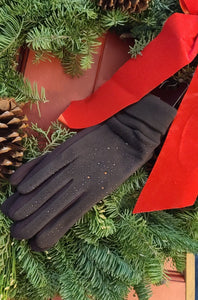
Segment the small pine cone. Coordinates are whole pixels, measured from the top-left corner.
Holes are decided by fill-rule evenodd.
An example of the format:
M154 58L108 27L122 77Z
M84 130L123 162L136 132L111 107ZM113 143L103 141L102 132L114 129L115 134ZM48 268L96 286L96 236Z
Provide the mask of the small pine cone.
M98 5L104 9L120 9L123 11L128 11L129 13L136 12L134 13L139 13L147 9L148 8L148 4L150 0L99 0Z
M22 162L23 153L24 149L21 144L22 137L24 136L21 129L27 127L27 118L23 115L22 110L16 103L14 99L4 99L0 98L0 178L7 178L14 172L15 168L21 166Z

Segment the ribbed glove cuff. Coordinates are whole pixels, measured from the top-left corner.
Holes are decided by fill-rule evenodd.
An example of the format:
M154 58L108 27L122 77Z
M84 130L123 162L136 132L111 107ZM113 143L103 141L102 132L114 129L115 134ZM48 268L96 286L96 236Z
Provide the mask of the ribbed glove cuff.
M143 98L138 102L124 109L124 112L133 117L140 120L144 123L158 131L163 135L167 130L167 129L173 120L176 114L177 110L157 97L151 94L149 94Z

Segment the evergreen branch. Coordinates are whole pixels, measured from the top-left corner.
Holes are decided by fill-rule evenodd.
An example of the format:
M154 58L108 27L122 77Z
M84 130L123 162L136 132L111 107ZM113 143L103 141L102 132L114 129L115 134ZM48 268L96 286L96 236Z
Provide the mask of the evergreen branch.
M149 300L150 296L151 298L152 293L150 285L144 281L143 281L137 285L134 286L134 288L138 297L139 300Z
M46 153L51 151L69 138L75 134L75 133L64 127L61 123L57 121L58 122L52 122L48 129L46 131L38 127L38 125L33 123L29 129L30 129L32 133L31 135L29 131L29 135L27 137L23 138L23 145L25 149L23 159L24 163L39 156ZM39 136L39 142L38 139L38 134Z
M81 278L79 278L79 274L77 277L77 273L69 267L67 268L67 272L62 275L60 279L61 286L60 291L60 295L63 300L71 299L72 300L90 300L90 299L86 292L86 287L85 289L86 284L84 280ZM76 286L78 286L78 290L77 291ZM83 284L84 282L85 286Z
M0 260L0 299L5 300L12 296L14 296L13 289L16 289L16 261L14 244L10 236L10 232L9 228L11 223L11 221L6 218L1 212L0 215L0 249L1 253ZM6 182L2 182L1 184L0 199L0 203L3 203L6 199L6 198L12 194L11 185Z
M137 198L147 179L147 175L144 169L142 168L136 172L127 180L116 190L110 195L104 198L105 208L104 207L106 214L109 218L116 218L126 209L132 210L135 204Z
M150 4L148 9L140 14L137 14L135 20L133 15L129 16L130 20L129 22L130 24L129 29L132 35L135 40L134 49L130 46L130 52L133 58L140 54L141 56L141 52L147 44L153 40L157 36L161 30L163 26L165 21L167 20L170 15L176 12L180 12L181 10L179 3L179 1L169 0L164 1L156 0L151 0Z
M186 252L182 251L178 251L176 252L172 251L174 252L170 253L170 256L172 260L173 264L180 273L184 272L184 271L186 267Z
M1 252L0 263L0 299L4 300L9 298L9 297L14 295L13 291L16 287L16 267L15 269L16 262L15 251L13 243L10 236L9 227L11 222L9 221L0 212L0 248Z
M128 289L128 288L125 282L124 286L123 283L118 280L113 278L107 274L104 274L103 270L98 269L96 265L92 262L88 260L84 256L80 256L79 260L76 261L76 268L77 274L79 274L81 279L87 282L86 286L91 295L95 295L96 299L107 300L119 299L121 295L123 292L123 285L124 287L124 292L125 290L124 296L126 296ZM116 286L115 284L116 281Z
M114 222L110 217L108 219L105 215L101 206L98 206L101 204L97 204L97 205L81 218L72 229L72 230L78 238L79 238L92 244L97 244L98 240L104 237L107 237L113 234L116 230Z
M105 12L105 13L102 18L102 20L104 27L109 29L110 28L114 27L118 27L126 25L129 21L130 19L129 14L121 12L121 10L112 10Z
M41 128L39 128L37 124L32 123L31 129L32 129L34 133L38 133L44 140L45 145L42 150L42 153L46 153L51 151L57 147L59 145L64 142L75 134L75 132L73 132L69 129L65 128L61 123L57 121L58 122L52 122L51 124L46 131ZM33 142L36 139L33 134L32 136ZM38 143L34 143L36 144L36 150L37 148Z
M153 237L150 233L150 227L144 218L139 216L128 214L130 213L126 211L122 216L121 222L117 224L118 228L116 235L117 238L121 247L120 250L123 256L134 265L134 268L136 268L137 273L141 274L142 270L144 270L145 274L144 276L152 283L158 283L165 279L166 275L163 269L163 265L166 258L162 255L159 247L153 243ZM129 229L133 227L133 231ZM139 259L137 264L137 256ZM157 267L153 268L154 264Z
M42 153L39 147L38 139L34 136L33 135L23 138L22 144L23 144L25 150L24 153L23 157L23 161L26 162L37 157L41 155Z
M184 211L183 210L178 212L173 216L176 216L178 221L181 225L181 229L182 227L188 235L196 240L197 240L198 236L198 233L196 229L198 228L198 212L197 201L193 207L188 210Z
M81 55L79 54L72 54L68 52L64 51L63 58L62 56L61 63L63 68L65 72L66 73L73 77L77 76L78 77L82 75L83 73L81 67Z
M161 284L164 282L162 281L167 281L169 278L167 274L164 269L164 261L158 253L157 257L150 257L150 259L145 261L144 272L145 272L145 276L144 276L147 280L149 282L153 284Z
M75 253L71 252L67 252L67 247L65 250L64 244L60 242L54 247L54 248L50 250L47 257L52 263L57 271L59 275L58 282L59 288L59 292L62 298L63 299L68 300L66 299L77 300L89 300L89 297L87 296L86 281L87 280L84 281L75 270L73 266L73 260L75 256ZM68 270L64 273L63 270Z
M134 271L117 253L115 254L111 251L107 247L102 245L102 244L98 246L88 245L84 244L81 248L84 255L86 255L87 259L93 261L96 266L104 272L117 279L124 282L128 282L129 285L135 284L139 283L135 275Z
M198 242L194 240L193 242L183 231L175 230L173 232L172 228L168 228L168 225L166 228L163 226L157 224L155 225L150 225L149 228L150 232L153 234L154 242L159 246L162 248L168 248L168 245L172 244L172 250L173 248L176 252L177 251L184 249L192 253L197 253L198 251Z
M13 298L16 300L46 300L53 299L54 297L57 293L57 291L55 283L57 280L53 273L49 272L52 271L48 267L49 273L48 284L46 288L40 287L41 286L36 287L32 285L30 281L27 279L26 275L20 265L21 264L17 264L17 286L15 289L15 294ZM53 281L55 282L53 284L52 280Z
M21 33L21 31L23 27L23 19L21 20L15 18L11 16L6 16L6 18L7 22L5 27L3 26L0 27L0 57L11 48L15 44L19 37ZM3 12L3 11L1 8L0 14L0 18L2 18Z
M58 31L53 30L55 29L50 29L42 25L41 24L40 28L35 28L30 32L29 33L27 38L26 41L29 47L31 47L35 50L41 50L50 51L54 48L55 44L53 43L56 43L56 47L63 47L65 44L64 40L67 40L72 41L72 40L71 36L65 35L63 34L65 30L61 29Z
M142 51L154 37L154 36L153 32L152 34L150 34L147 39L144 35L139 39L135 39L134 44L133 46L129 46L129 53L130 53L132 58L136 58L138 54L139 55L142 55Z
M2 72L0 69L0 80L2 87L0 90L0 97L11 97L15 98L16 102L20 103L36 103L37 107L39 106L39 102L43 102L44 103L48 101L46 98L45 94L45 90L42 86L39 93L39 90L36 82L34 82L32 86L30 82L28 79L24 79L22 75L14 70L13 69L9 70L4 70L3 68Z
M39 93L37 84L35 81L32 86L30 82L28 79L24 79L24 80L23 84L21 81L21 84L18 88L18 93L15 98L18 103L35 103L38 105L39 101L45 103L49 101L46 99L45 90L42 86L41 88L40 95Z
M47 288L48 284L48 281L45 273L44 272L44 266L42 260L42 255L38 253L33 253L25 241L23 241L17 244L16 246L17 260L22 268L24 273L26 274L27 278L35 288L39 286L41 288L46 286Z

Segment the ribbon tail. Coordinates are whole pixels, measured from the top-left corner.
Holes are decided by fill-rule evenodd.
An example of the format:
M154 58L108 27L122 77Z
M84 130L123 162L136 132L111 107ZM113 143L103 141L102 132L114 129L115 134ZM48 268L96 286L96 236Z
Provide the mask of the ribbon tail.
M142 55L138 55L137 59L130 59L114 74L112 78L103 85L93 94L84 100L78 101L73 101L66 110L62 113L61 117L65 124L72 128L83 128L95 125L104 121L125 107L138 101L156 87L183 67L191 62L197 54L198 50L198 41L197 37L198 29L198 16L194 15L187 15L175 13L167 20L160 34L144 48Z
M148 179L146 184L141 193L134 209L133 213L137 213L176 208L181 208L193 205L198 194L198 68L197 68L188 90L180 106L175 119L172 124L160 154Z

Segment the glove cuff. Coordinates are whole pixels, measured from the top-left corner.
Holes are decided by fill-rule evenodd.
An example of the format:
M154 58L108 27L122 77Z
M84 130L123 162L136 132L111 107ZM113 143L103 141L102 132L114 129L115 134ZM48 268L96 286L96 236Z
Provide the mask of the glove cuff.
M124 112L130 115L130 116L140 120L161 133L162 135L166 133L167 129L173 120L177 112L177 110L168 104L163 101L158 97L151 94L148 94L139 101L140 102L135 103L124 109Z

